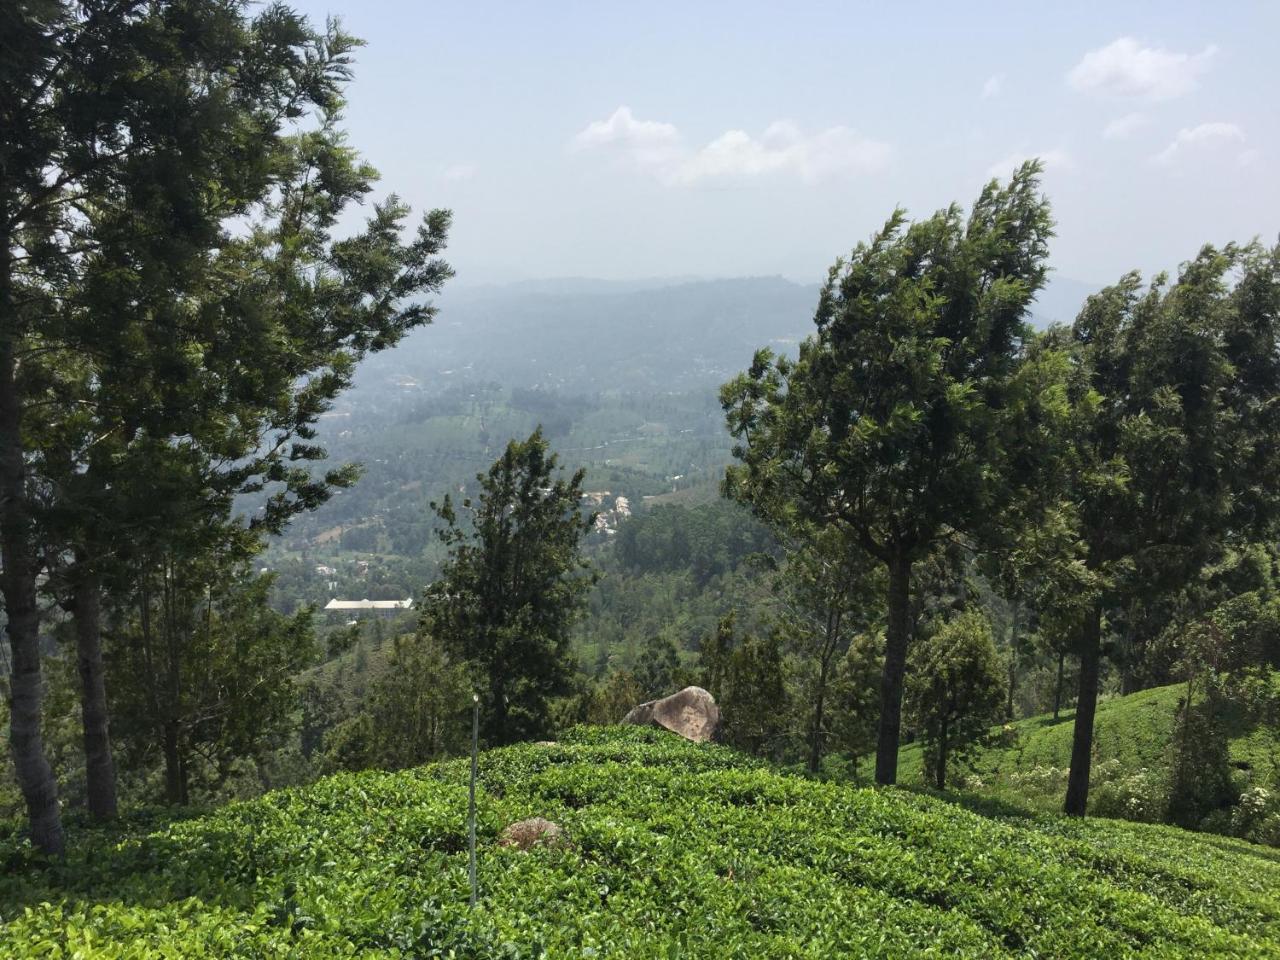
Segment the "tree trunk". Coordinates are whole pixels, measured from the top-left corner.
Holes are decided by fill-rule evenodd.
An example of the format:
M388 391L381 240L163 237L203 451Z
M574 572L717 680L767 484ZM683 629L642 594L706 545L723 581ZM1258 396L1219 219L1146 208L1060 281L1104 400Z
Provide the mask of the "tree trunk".
M182 695L182 652L190 628L184 619L180 621L179 605L183 602L172 557L166 557L163 565L162 626L165 643L165 697L163 729L166 770L166 795L169 803L185 806L188 802L187 770L181 738L183 708Z
M65 846L56 782L44 748L41 729L42 681L36 577L37 573L26 487L26 470L21 431L22 414L17 384L16 344L13 335L0 335L0 560L4 572L2 584L11 652L10 699L10 740L16 775L27 809L32 842L47 854L61 855ZM14 320L6 314L10 305L8 275L0 272L0 324Z
M81 703L87 782L87 798L89 813L97 820L111 820L117 815L117 801L115 771L111 748L101 638L101 578L78 561L73 572L73 616L77 641L77 663L81 684Z
M1006 705L1006 720L1012 721L1014 714L1017 677L1017 661L1019 616L1021 611L1021 603L1015 602L1012 606L1011 615L1012 619L1010 631L1007 696Z
M491 691L494 711L493 720L494 746L507 746L508 706L504 684L500 683L491 683Z
M1145 643L1133 642L1127 652L1131 659L1123 667L1120 671L1121 695L1127 695L1138 692L1144 688L1144 680L1142 668L1142 659L1145 655Z
M1007 698L1005 712L1006 720L1012 720L1014 715L1014 707L1016 683L1016 663L1011 649L1008 671Z
M841 627L841 612L829 607L825 633L820 653L819 673L812 718L810 753L808 766L810 773L816 774L820 768L823 750L823 727L825 716L825 699L830 671L831 661L835 654Z
M1087 614L1082 628L1078 696L1074 725L1072 755L1064 807L1065 814L1083 817L1087 808L1094 725L1098 691L1101 650L1101 637L1100 633L1101 607L1097 603Z
M876 783L882 785L893 785L896 781L904 678L909 632L908 622L912 563L906 556L897 556L889 563L888 614L885 659L881 682L880 711L876 759Z
M824 711L828 668L828 663L825 657L820 667L819 679L815 699L812 726L811 748L808 766L810 773L816 774L820 768L822 756Z
M937 763L935 773L935 780L937 789L941 790L945 789L948 752L948 739L949 731L947 718L944 714L939 737Z
M165 765L165 792L167 804L178 805L182 804L181 771L181 765L177 724L173 722L165 722L163 730L163 753Z
M1053 717L1054 721L1058 721L1061 706L1064 676L1065 651L1060 651L1058 659L1056 684L1055 688Z

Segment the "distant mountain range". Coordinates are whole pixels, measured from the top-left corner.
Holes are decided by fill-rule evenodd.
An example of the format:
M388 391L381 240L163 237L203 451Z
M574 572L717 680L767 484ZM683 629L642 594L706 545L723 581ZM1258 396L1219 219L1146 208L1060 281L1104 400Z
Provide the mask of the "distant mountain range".
M433 326L417 331L395 350L373 358L361 369L358 393L390 387L436 393L462 382L497 383L509 388L540 388L566 394L684 393L711 390L748 365L760 346L788 352L810 333L819 286L800 284L778 277L715 280L656 279L633 281L607 281L576 278L544 280L449 290L439 300L440 313ZM1095 286L1057 276L1037 300L1032 320L1041 327L1052 321L1070 322Z
M495 382L509 388L538 387L568 394L689 392L712 389L749 364L757 348L792 349L809 331L818 289L777 278L753 278L650 286L579 280L530 282L447 293L439 301L440 313L434 324L411 335L396 350L370 360L361 373L361 382L413 379L429 390L464 381Z

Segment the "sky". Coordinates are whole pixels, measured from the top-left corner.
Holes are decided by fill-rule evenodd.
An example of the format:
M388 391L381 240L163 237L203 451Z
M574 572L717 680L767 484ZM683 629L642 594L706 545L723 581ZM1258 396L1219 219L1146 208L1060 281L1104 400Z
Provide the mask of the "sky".
M1260 238L1274 244L1280 231L1280 56L1280 2L1106 4L719 2L444 2L440 0L295 0L294 6L319 21L332 14L368 44L359 51L345 119L352 144L382 172L381 192L396 192L418 210L446 206L456 214L448 256L464 285L556 277L623 278L781 275L801 282L821 282L834 259L868 237L898 205L921 217L954 201L968 205L991 176L1005 177L1022 158L1039 155L1058 227L1050 261L1060 276L1090 284L1110 283L1129 269L1172 271L1205 244Z

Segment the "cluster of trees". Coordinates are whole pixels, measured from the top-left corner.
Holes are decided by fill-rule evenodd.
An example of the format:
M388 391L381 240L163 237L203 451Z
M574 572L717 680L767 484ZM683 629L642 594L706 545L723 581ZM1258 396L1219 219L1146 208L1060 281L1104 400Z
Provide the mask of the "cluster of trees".
M319 32L286 7L271 5L250 17L247 2L45 1L6 12L0 83L0 546L9 647L9 731L15 769L36 845L55 853L64 845L57 788L42 738L42 671L50 622L68 617L80 683L88 805L93 816L112 817L117 809L115 733L130 738L124 755L163 756L167 799L185 801L191 776L225 772L226 758L281 716L292 676L310 655L309 623L272 614L249 565L266 535L355 479L353 467L312 471L325 452L314 441L316 420L347 382L361 356L387 348L433 315L420 295L436 291L452 271L439 257L450 221L447 211L430 212L406 242L408 209L393 196L371 206L364 226L343 239L333 235L340 218L369 195L376 174L347 144L339 120L355 42L334 23ZM251 517L236 511L243 496L256 504Z
M901 213L833 270L819 301L816 332L793 359L760 352L752 369L724 387L722 400L737 447L723 489L759 518L748 522L732 503L650 509L623 525L606 560L608 577L590 597L594 626L609 617L650 631L634 649L601 644L593 681L572 676L562 639L587 579L574 574L580 530L564 538L494 538L483 509L465 537L446 508L452 572L438 583L424 636L490 639L449 650L487 692L486 739L497 743L572 722L615 722L635 703L698 682L720 699L730 742L818 772L832 750L852 760L874 753L877 782L894 783L903 730L923 743L929 779L941 789L958 759L1027 699L1057 714L1071 679L1077 711L1066 810L1083 814L1087 803L1093 716L1106 658L1126 691L1193 675L1183 722L1185 783L1207 783L1208 763L1219 780L1226 753L1197 747L1218 737L1201 702L1243 671L1275 660L1275 636L1243 611L1271 602L1262 587L1277 503L1266 483L1280 453L1277 252L1257 245L1203 250L1172 282L1160 276L1147 288L1132 274L1086 302L1075 325L1035 332L1026 311L1043 282L1051 222L1034 163L987 187L967 217L954 207L913 225ZM511 564L546 569L518 615L482 586ZM718 609L718 625L652 624L633 600L685 613ZM753 615L742 629L729 588L740 568L751 568L743 599ZM1200 637L1228 637L1210 669ZM558 610L553 629L523 618L543 607ZM625 589L663 583L674 598ZM570 497L555 512L573 517ZM709 591L720 607L699 606ZM510 693L527 690L529 708Z
M948 687L953 655L988 661L984 628L957 610L929 613L928 567L954 545L987 567L1016 623L1033 619L1079 661L1073 755L1064 809L1075 815L1086 811L1094 718L1103 657L1113 657L1131 689L1170 679L1170 665L1153 654L1156 639L1205 615L1206 594L1193 588L1208 567L1274 535L1280 446L1280 250L1259 245L1206 247L1171 280L1161 274L1146 287L1135 272L1089 299L1074 324L1037 333L1027 323L1029 305L1044 282L1052 222L1034 161L1021 167L1007 184L989 184L966 217L956 205L914 224L897 211L877 234L832 268L815 316L816 330L794 359L758 352L751 369L723 387L722 396L738 462L727 471L725 490L799 545L832 536L849 569L831 580L835 589L857 594L873 576L884 624L884 656L877 707L876 780L895 783L905 694L915 684L935 703L973 699L974 710L988 703L990 691ZM915 718L944 741L959 719L940 707L936 716Z
M337 225L371 193L376 174L346 143L339 117L356 41L331 22L322 32L280 5L250 15L243 0L43 2L4 16L5 54L0 69L0 554L8 658L8 724L15 770L36 845L56 853L63 845L58 789L45 745L45 664L74 662L88 811L115 816L119 767L162 777L164 798L178 804L283 736L302 706L304 754L322 747L332 766L406 765L456 749L472 691L482 699L487 744L548 735L563 722L615 720L636 701L697 681L721 699L733 743L820 769L825 753L874 754L876 781L894 783L904 722L923 740L935 784L996 717L1012 715L1021 670L1047 657L1056 661L1055 713L1072 660L1077 711L1066 811L1086 810L1094 710L1107 660L1129 690L1186 677L1178 809L1203 809L1202 785L1221 782L1221 737L1201 705L1249 689L1244 673L1277 657L1272 575L1280 452L1280 246L1206 247L1171 280L1130 274L1087 301L1074 325L1034 332L1027 311L1045 281L1052 221L1035 162L986 187L968 214L955 205L915 223L900 212L829 271L810 336L794 358L764 351L720 392L734 454L719 505L657 508L622 525L607 561L644 589L596 591L582 553L593 519L582 510L583 471L562 475L541 429L511 444L460 503L445 496L430 518L391 513L388 525L349 526L342 547L422 554L434 531L443 560L414 634L401 636L357 707L340 715L314 683L297 692L293 679L317 657L308 609L272 612L270 579L253 571L267 537L356 481L352 465L320 470L316 425L364 357L386 349L434 315L426 301L452 273L442 258L450 214L432 210L406 239L409 210L393 196L372 206L363 228L337 238ZM587 604L611 605L622 637L697 595L697 617L653 631L620 669L602 644L594 685L573 669L571 626ZM574 426L582 404L530 389L512 393L510 416L544 416L555 435ZM385 471L384 487L422 486L408 459ZM768 607L744 628L729 610ZM613 478L659 483L617 466ZM388 590L417 567L378 580Z

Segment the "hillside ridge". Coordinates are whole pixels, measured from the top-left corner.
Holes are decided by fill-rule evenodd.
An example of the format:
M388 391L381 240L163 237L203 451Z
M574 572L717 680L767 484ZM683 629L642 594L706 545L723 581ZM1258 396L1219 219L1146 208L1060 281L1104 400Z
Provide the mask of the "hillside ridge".
M164 823L135 820L122 832L77 830L66 862L44 862L14 838L0 847L11 868L0 882L0 955L115 957L127 942L132 956L780 957L893 956L1280 956L1280 856L1241 842L1147 825L971 810L940 798L901 789L875 790L790 776L725 747L692 745L664 732L631 728L577 728L555 745L517 745L482 754L479 799L479 909L466 908L466 759L397 772L348 773L228 806L200 818ZM541 815L564 825L569 846L523 852L499 848L496 838L506 823Z

